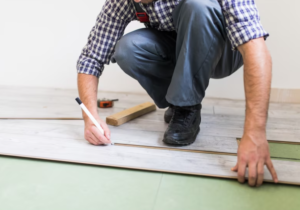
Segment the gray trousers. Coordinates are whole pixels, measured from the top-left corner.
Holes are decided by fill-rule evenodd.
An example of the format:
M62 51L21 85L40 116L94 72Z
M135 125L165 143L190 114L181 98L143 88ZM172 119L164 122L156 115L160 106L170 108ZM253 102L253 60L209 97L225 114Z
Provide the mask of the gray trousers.
M122 37L116 45L115 52L112 58L112 62L117 62L121 69L127 74L137 80L152 98L159 108L164 108L172 104L178 106L189 106L200 104L205 96L206 87L208 87L210 78L223 78L232 74L243 65L243 60L241 54L237 51L232 51L230 42L226 34L224 18L220 6L216 0L182 0L173 12L173 20L176 30L172 32L165 32L147 28L134 31Z

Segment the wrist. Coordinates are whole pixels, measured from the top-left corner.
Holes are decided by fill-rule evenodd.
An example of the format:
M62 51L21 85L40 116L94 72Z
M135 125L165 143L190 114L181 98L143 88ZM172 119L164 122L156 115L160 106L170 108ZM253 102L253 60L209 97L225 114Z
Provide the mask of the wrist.
M266 125L264 124L260 124L255 122L257 121L249 121L251 122L246 122L244 128L244 134L251 136L254 135L265 135L266 133Z
M87 109L96 120L98 120L99 119L97 107L96 102L95 105L93 103L92 105L87 103L86 105L85 103L85 105ZM88 121L92 122L87 114L82 110L82 115L85 122L90 122Z
M261 116L247 113L246 115L244 128L244 132L248 132L252 133L253 132L265 132L266 130L266 126L267 116Z
M252 115L253 114L248 114L245 119L244 134L244 135L249 137L252 138L252 137L261 139L261 137L265 137L266 135L266 117L262 116Z
M249 130L251 131L247 130L249 131L244 131L244 133L242 139L243 140L247 140L247 139L252 141L253 142L259 143L267 141L266 140L266 134L265 130Z
M255 133L259 134L266 133L266 129L265 126L248 126L246 125L244 129L244 133L248 134L248 133L250 134Z
M94 124L90 118L84 113L83 115L83 119L86 125L87 124ZM99 118L98 114L95 114L91 113L97 122L98 120L99 122Z

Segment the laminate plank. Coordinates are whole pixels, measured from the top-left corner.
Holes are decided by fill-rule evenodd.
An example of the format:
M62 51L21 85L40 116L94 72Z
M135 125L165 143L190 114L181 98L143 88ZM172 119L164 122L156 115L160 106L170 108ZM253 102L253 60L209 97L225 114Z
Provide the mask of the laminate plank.
M2 86L0 89L0 118L49 119L82 119L80 107L76 103L73 97L77 95L77 90L68 90L40 88L11 88ZM220 106L231 107L233 112L235 108L244 109L244 101L219 99L212 99L206 98L203 102L201 130L201 134L209 136L230 137L241 137L243 132L244 120L244 116L225 114L218 114L216 107ZM300 137L299 133L300 125L300 117L282 118L269 118L267 126L267 135L268 139L276 141L295 142L300 142ZM121 129L136 130L143 130L147 131L164 132L168 125L163 122L163 116L166 109L160 109L154 112L144 115L133 121L122 125ZM98 94L104 97L118 98L121 100L115 103L115 107L111 109L98 109L99 115L103 120L110 115L118 112L151 98L145 94L135 94L106 92L102 92ZM274 110L278 110L277 113L290 111L295 113L299 109L300 105L290 104L270 104L270 109Z
M236 139L232 137L212 136L198 135L195 141L192 145L181 147L177 147L166 145L162 142L164 132L135 131L133 134L130 130L118 129L116 132L112 129L114 142L124 144L145 146L161 148L170 148L182 150L204 151L206 152L221 153L236 154L238 148L236 143Z
M80 140L84 139L84 123L82 120L72 121L67 120L63 121L58 121L54 120L50 121L46 120L42 121L28 120L0 120L0 133L7 134L32 135L40 137L47 137L64 139L66 138ZM152 147L169 148L177 148L179 147L173 147L166 145L162 142L164 132L155 131L124 129L120 126L119 127L109 126L111 131L111 137L113 142L121 144L136 145ZM231 154L236 153L237 149L236 139L234 137L210 136L206 136L199 134L194 144L180 148L178 149L187 150L204 151L208 152L229 153Z
M203 138L200 136L228 137L229 138L241 138L243 134L243 129L244 123L242 118L234 117L222 117L214 115L202 115L202 122L200 126L201 130L196 142L199 141L198 138ZM168 124L162 121L163 113L162 111L155 111L139 118L133 120L116 128L110 127L113 135L115 134L117 135L118 130L128 130L129 133L133 132L145 132L144 139L146 135L154 135L151 133L156 132L161 133L156 135L151 138L158 139L162 139L163 134L167 128ZM300 143L300 127L298 121L283 121L269 120L267 128L267 139L280 142L285 142ZM5 132L7 129L5 125L9 121L0 121L0 132ZM76 130L83 130L84 125L82 124ZM47 122L48 124L52 122L58 123L56 120ZM148 120L153 116L154 116L154 120ZM106 116L102 115L101 118L103 118ZM69 120L66 124L70 124ZM61 120L60 124L64 122ZM159 121L156 119L160 119ZM31 121L27 121L27 123ZM149 132L150 134L146 133Z
M244 125L244 118L231 116L212 115L202 114L202 121L200 126L201 130L200 133L204 135L214 136L233 137L238 138L242 137L243 133ZM300 120L288 119L281 120L275 119L269 119L267 126L267 137L269 140L289 142L300 143ZM151 120L147 120L152 116L149 114L148 119L142 117L121 126L119 126L123 129L136 130L140 130L155 131L164 132L168 125L160 120L155 123L154 124Z
M207 97L203 100L202 104L207 105L219 106L223 107L240 108L245 108L245 100L226 99L218 98L207 98ZM300 108L300 104L286 103L277 103L271 102L269 108L271 110L299 110Z
M0 133L8 133L15 134L13 133L35 135L43 137L71 138L82 139L84 135L83 132L84 125L83 121L55 121L13 120L0 120ZM112 140L117 143L155 147L171 147L162 143L164 132L167 127L167 123L152 123L148 121L144 121L139 119L136 119L119 127L109 126L112 134ZM194 144L185 147L181 147L181 149L188 150L193 150L224 153L236 153L237 147L235 140L242 137L243 133L243 129L239 128L224 128L221 126L216 126L209 124L202 123L200 134L198 135ZM280 130L267 130L267 139L276 142L282 142L300 144L300 140L299 138L300 130L295 130L298 132L285 132L279 129Z
M277 118L278 120L278 118L282 119L280 118L287 119L285 118L292 119L298 119L299 121L300 117L300 107L299 109L295 109L289 110L291 109L275 110L269 110L269 117L273 118Z
M244 123L245 119L243 116L223 115L216 115L204 113L202 113L201 116L202 120L201 124L209 125L220 126L224 128L238 128L243 129L244 127ZM291 130L291 131L300 129L300 119L279 119L269 118L267 124L267 129L278 129ZM144 116L139 117L138 119L141 123L143 120L147 120L160 121L157 123L163 123L164 121L163 117L164 113L164 110L158 110L154 112Z
M237 179L236 173L229 169L236 164L236 156L208 154L174 151L118 146L93 146L82 140L64 138L64 139L52 137L41 137L32 135L14 134L6 134L0 133L0 154L10 156L22 157L75 163L115 167L164 172L196 175ZM300 162L295 162L272 160L278 175L279 183L292 184L300 185ZM265 181L271 181L271 174L265 169Z
M280 118L286 119L284 118L296 119L300 119L300 107L294 107L284 106L286 107L275 106L275 108L270 108L269 107L268 116L270 118L276 118L282 119ZM231 107L216 105L215 104L214 109L215 114L222 115L241 116L245 116L245 107L235 107L233 106ZM274 104L270 104L270 107L272 105Z
M0 118L77 118L81 118L81 112L78 113L78 108L76 102L74 105L74 98L78 95L78 91L74 89L37 88L0 86L0 104L1 110L6 110L0 112ZM244 116L245 104L245 100L235 100L211 98L205 98L202 103L203 107L203 113L226 115L231 115ZM115 102L115 107L124 109L147 101L151 101L151 98L146 94L124 93L120 93L103 91L99 91L98 96L100 98L119 98L120 102ZM270 103L269 110L269 117L274 118L289 118L300 119L300 104Z
M205 98L202 104L205 105L209 106L213 106L215 114L224 115L241 116L245 116L245 101L243 100L220 99L215 98ZM300 104L284 103L270 103L269 106L269 118L289 118L300 119Z
M18 88L14 87L0 86L0 119L82 119L81 109L75 101L75 98L79 95L77 90L42 88ZM98 98L109 98L113 99L118 97L119 101L114 103L114 108L106 109L98 109L98 114L108 116L144 102L153 100L146 94L123 93L98 91ZM213 114L213 106L207 106L203 108L203 112Z
M238 138L242 137L243 133L243 123L239 124L235 124L230 121L226 123L218 123L217 119L216 122L207 122L203 120L199 127L201 128L200 133L203 135L214 136L231 137ZM276 125L269 125L272 126L267 128L267 139L277 141L289 142L300 143L300 129L282 128L277 128ZM164 132L168 126L166 123L160 122L153 123L153 121L141 119L139 118L127 123L120 126L120 128L130 130L154 131L159 132Z

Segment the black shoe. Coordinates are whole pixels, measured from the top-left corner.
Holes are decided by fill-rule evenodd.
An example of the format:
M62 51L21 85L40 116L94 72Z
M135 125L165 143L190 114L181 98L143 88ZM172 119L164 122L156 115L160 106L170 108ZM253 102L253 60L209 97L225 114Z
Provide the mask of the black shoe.
M174 110L174 106L170 104L169 108L165 111L164 118L165 122L168 123L170 122L173 115Z
M164 137L163 142L174 146L183 146L191 144L194 142L200 130L199 126L201 121L201 108L202 108L201 104L197 104L199 105L184 107L179 107L175 106L173 107L174 111L172 118L168 127L164 135Z

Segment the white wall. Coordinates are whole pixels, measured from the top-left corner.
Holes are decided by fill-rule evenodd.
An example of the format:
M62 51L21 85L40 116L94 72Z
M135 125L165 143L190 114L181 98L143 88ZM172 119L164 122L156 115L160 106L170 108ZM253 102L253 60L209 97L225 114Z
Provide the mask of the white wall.
M69 88L76 88L76 62L81 50L85 44L89 33L105 1L101 0L8 0L0 0L0 85L44 87ZM271 35L267 42L273 58L274 67L272 88L300 88L300 74L298 62L300 44L297 40L300 35L299 21L300 15L297 10L300 6L300 2L296 0L287 0L283 2L279 0L256 0L261 16L264 27ZM144 92L138 83L123 73L116 64L107 66L100 80L100 90L106 90L130 92ZM243 81L243 72L241 70L230 77L220 80L212 80L206 96L233 98L244 98ZM127 27L127 32L143 26L139 22L134 22Z

